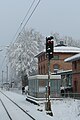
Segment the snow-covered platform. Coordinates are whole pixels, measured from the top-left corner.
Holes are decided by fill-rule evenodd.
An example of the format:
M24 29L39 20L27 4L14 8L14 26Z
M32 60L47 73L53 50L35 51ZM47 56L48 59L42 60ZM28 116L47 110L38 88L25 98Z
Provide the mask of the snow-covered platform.
M41 102L40 106L29 103L31 102L26 101L26 95L23 95L18 92L19 93L15 93L10 91L1 91L3 92L14 101L21 107L30 114L37 120L80 120L80 100L70 99L72 98L65 98L62 100L51 100L51 106L53 114L53 116L52 117L46 114L45 110L45 106L44 102L43 105ZM4 119L8 120L4 113L4 110L3 112L1 108L0 111L0 120L6 120ZM0 98L4 100L5 101L3 96L0 93ZM9 103L7 101L5 102L9 107L10 109ZM21 113L17 113L17 110L16 109L16 113L19 117L19 115ZM14 114L14 109L12 111ZM22 116L23 118L25 117L23 116ZM20 118L18 119L20 120ZM25 118L24 120L26 120ZM14 115L15 117L15 114Z

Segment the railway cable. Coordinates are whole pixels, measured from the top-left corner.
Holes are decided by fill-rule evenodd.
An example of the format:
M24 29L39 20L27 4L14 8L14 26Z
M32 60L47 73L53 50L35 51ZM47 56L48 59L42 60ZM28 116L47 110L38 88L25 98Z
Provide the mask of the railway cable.
M33 0L33 1L30 6L26 14L21 23L14 36L11 43L10 43L11 45L16 36L23 24L30 11L33 6L35 2L35 0ZM18 36L17 35L17 37L18 37Z
M11 42L9 46L11 46L12 43L16 36L23 24L30 11L33 6L35 2L35 0L33 0L33 1L30 6L25 16L22 21L15 34L13 37ZM4 56L2 63L1 70L2 68L3 64L5 60L6 56ZM16 39L20 36L18 35ZM15 41L16 41L16 40L15 39Z
M25 27L28 23L33 14L41 1L42 0L38 0L37 4L35 6L30 15L26 21L18 35L13 43L14 44L17 40L20 35L24 29ZM29 10L30 12L32 5L33 7L33 5L35 1L36 0L34 0ZM26 14L25 18L22 20L24 21L28 14ZM19 31L18 29L17 33ZM28 11L28 13L29 13L29 12ZM22 26L22 25L21 24L21 26ZM16 37L16 34L15 35ZM14 38L15 38L15 37L14 36Z
M20 34L22 32L24 28L27 24L35 11L39 4L41 0L39 0L31 13L23 27L21 31L20 30Z
M21 33L29 21L36 9L41 1L42 0L39 0L31 13L24 25L17 37L14 42L13 41L10 43L9 48L11 46L12 42L14 43L15 43ZM15 34L14 38L15 38L17 34L23 23L27 16L33 5L35 1L36 0L33 0L33 1L29 9L28 10L28 11L21 24L20 25L20 26ZM6 57L4 57L3 60L1 68L2 68L4 62ZM6 52L6 54L7 54L7 53Z

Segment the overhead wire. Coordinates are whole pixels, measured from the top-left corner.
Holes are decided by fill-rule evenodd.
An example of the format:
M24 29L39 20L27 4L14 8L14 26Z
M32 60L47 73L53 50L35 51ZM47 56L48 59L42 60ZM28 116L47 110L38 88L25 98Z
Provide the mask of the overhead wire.
M14 43L15 43L17 39L27 24L35 11L39 4L41 0L38 0L38 1L30 15L25 23L22 28L15 40ZM31 9L31 8L33 5L35 1L36 0L34 0L30 8ZM30 11L30 10L29 10L29 11Z
M17 34L22 26L22 25L24 22L29 13L35 2L35 0L33 0L33 1L30 6L25 16L22 21L15 34L13 37L13 38L9 46L11 46L11 45ZM1 68L2 69L3 64L6 58L6 55L3 59L2 63ZM18 38L19 34L18 35L16 39Z
M21 31L20 30L20 34L22 32L24 28L27 24L30 19L38 6L41 0L39 0L31 13L23 27Z
M23 30L29 21L35 11L39 4L41 0L39 0L31 13L24 25L17 37L15 41L16 41L20 34ZM14 40L16 36L19 31L19 30L22 26L22 25L30 11L32 7L35 2L35 0L33 0L33 1L30 7L27 12L27 13L24 18L19 27L17 30L17 31L14 36L13 39ZM4 57L1 68L2 68L4 62L6 57ZM12 41L10 45L11 45L13 41ZM14 41L14 43L15 43L15 42Z
M30 11L33 6L35 2L35 0L33 0L33 1L30 6L26 14L21 23L14 36L11 43L10 43L11 45L16 36L23 24Z

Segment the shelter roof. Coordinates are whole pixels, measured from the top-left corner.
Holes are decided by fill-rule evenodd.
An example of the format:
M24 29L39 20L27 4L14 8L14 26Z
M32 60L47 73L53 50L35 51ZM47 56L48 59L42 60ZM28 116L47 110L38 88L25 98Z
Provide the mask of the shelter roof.
M80 53L78 54L77 54L68 58L67 58L63 61L67 62L71 62L75 61L80 60Z

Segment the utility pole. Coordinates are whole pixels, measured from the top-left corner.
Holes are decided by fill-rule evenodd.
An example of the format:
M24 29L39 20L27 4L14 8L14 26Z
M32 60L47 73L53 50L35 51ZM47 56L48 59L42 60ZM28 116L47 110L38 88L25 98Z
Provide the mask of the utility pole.
M2 69L2 90L3 88L3 73L4 71Z
M47 112L46 113L52 116L53 116L53 114L51 108L50 95L50 61L53 57L53 39L52 41L53 37L52 36L47 38L46 36L46 52L48 60L48 91L47 89L48 94L47 92L48 96L47 95L48 99L48 100L45 104L45 108Z
M6 79L6 83L8 83L8 65L6 66L7 70L7 74Z

